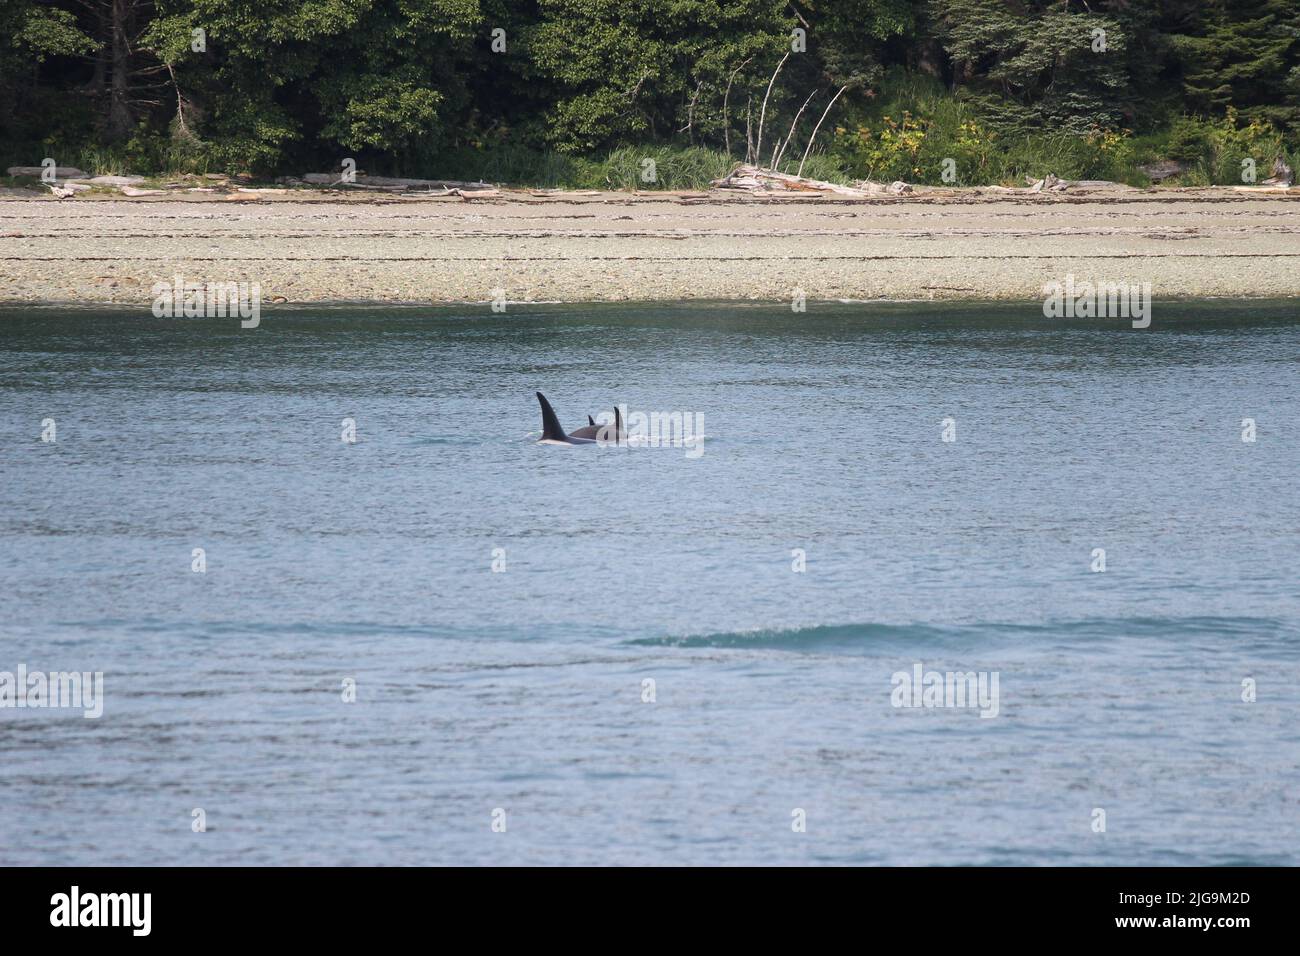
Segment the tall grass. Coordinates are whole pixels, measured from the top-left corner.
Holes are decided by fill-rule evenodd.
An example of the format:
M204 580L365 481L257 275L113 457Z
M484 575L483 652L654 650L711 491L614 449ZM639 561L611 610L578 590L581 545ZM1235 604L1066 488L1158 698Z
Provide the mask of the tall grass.
M741 160L720 150L672 145L621 146L603 155L584 157L504 145L476 150L459 150L444 154L436 160L422 165L420 176L445 179L466 179L522 187L642 191L661 190L704 190L731 171ZM823 155L812 155L805 166L804 175L844 182L843 174L834 161ZM783 158L782 169L793 174L800 158Z
M54 158L59 166L79 169L93 176L134 174L162 178L215 171L216 165L200 141L163 137L136 136L126 143L109 146L91 143L66 144L57 142L33 144L6 150L4 165L36 165L46 157Z

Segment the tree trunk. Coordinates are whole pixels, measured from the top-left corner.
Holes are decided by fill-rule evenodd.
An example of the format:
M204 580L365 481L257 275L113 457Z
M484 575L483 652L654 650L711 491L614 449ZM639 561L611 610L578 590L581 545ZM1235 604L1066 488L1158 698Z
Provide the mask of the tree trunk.
M91 78L83 89L98 101L103 95L106 87L107 67L106 51L102 47L95 51L93 71ZM98 37L106 37L110 35L109 23L106 9L102 7L96 11L96 30L94 35Z
M916 58L915 67L918 72L938 78L943 78L945 56L941 45L933 39L927 39L920 42Z
M134 127L134 119L130 104L129 76L131 52L129 46L129 30L133 15L133 0L111 0L111 62L107 133L110 141L119 141L129 137Z

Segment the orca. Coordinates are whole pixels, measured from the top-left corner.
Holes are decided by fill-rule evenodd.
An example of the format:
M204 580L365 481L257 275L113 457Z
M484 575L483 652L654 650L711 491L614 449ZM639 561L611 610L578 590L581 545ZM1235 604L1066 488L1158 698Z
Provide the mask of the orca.
M568 438L587 438L599 441L603 440L609 442L619 441L626 442L627 435L622 426L620 409L614 408L614 427L612 435L608 425L599 425L589 414L588 418L589 424L580 428L569 434Z
M588 414L588 425L580 428L569 434L569 437L586 438L597 438L597 434L599 427L592 416Z
M555 413L545 396L540 391L535 393L541 408L543 428L543 433L539 443L572 445L581 444L595 444L605 441L609 443L626 440L627 436L622 428L621 413L616 406L614 412L615 419L613 433L609 434L609 425L597 425L592 417L588 415L589 424L566 434L561 426Z

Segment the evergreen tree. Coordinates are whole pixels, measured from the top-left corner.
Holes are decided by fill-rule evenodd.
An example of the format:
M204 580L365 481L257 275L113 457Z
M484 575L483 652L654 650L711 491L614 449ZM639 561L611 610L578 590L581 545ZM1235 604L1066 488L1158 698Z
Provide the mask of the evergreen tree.
M945 48L952 59L953 88L978 104L991 120L1002 127L1020 131L1043 129L1080 133L1115 127L1120 119L1119 100L1126 83L1126 37L1118 19L1093 14L1072 12L1062 3L1041 4L1024 12L1007 0L933 0L930 10Z
M1294 125L1300 122L1300 6L1293 0L1207 0L1186 13L1171 39L1179 55L1187 103L1192 109L1208 114L1220 114L1231 105L1245 117Z

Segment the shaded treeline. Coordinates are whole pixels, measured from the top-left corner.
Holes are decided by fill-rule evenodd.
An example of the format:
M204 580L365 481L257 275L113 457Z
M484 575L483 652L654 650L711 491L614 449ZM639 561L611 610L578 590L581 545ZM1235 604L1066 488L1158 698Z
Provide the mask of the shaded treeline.
M683 0L0 0L0 139L10 162L48 155L106 157L151 170L217 169L266 173L333 168L347 155L371 173L452 174L473 155L509 149L561 158L588 156L628 144L702 148L740 158L799 160L823 116L816 149L855 173L931 175L926 135L957 157L968 178L1015 174L1005 159L1014 144L1040 137L1090 138L1096 145L1163 131L1159 151L1207 152L1210 133L1186 125L1204 120L1294 143L1300 130L1300 5L1290 0Z

